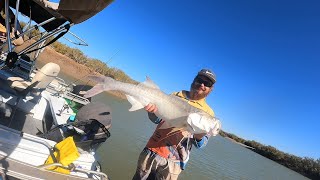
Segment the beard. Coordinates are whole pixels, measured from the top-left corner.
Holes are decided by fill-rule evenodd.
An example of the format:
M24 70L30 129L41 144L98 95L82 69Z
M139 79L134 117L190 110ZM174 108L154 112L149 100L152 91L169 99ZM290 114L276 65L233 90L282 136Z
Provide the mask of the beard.
M190 91L190 95L192 99L197 100L205 98L208 94L207 92L202 90L201 87L202 86L194 82L191 84Z

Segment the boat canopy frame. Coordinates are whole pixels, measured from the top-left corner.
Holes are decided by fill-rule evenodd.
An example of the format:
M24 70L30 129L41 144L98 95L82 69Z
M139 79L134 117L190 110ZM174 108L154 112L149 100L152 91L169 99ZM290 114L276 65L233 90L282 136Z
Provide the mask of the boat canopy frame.
M57 3L50 2L46 0L9 0L9 6L16 9L18 8L21 13L30 18L38 24L43 22L55 16L55 20L42 26L45 30L50 31L57 28L61 25L68 21L74 24L78 24L92 17L105 8L114 0L89 0L91 1L85 0L61 0Z
M7 33L7 40L0 47L0 49L7 45L8 49L5 53L7 57L5 64L7 67L12 68L22 55L29 54L36 51L33 61L37 59L40 53L44 48L57 40L69 32L77 41L77 42L71 40L67 38L64 39L74 44L78 45L89 46L86 42L69 30L71 26L81 23L97 14L109 5L114 0L60 0L58 4L47 0L4 0L5 20L6 31L11 33L10 20L10 13L11 9L15 9L14 30L14 37L10 36L10 33ZM18 53L13 52L14 46L13 48L12 42L20 37L24 37L28 33L34 30L40 30L39 27L43 27L44 32L40 34L40 38L33 43L22 50ZM24 32L17 33L18 22L18 16L19 12L30 19L30 26L32 21L36 23L36 24L27 28ZM53 37L48 43L44 42Z

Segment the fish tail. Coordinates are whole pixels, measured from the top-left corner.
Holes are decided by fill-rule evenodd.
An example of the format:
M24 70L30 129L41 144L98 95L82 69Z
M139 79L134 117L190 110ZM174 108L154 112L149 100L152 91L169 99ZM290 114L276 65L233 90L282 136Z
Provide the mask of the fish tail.
M94 87L87 91L84 97L87 98L94 96L104 91L114 90L114 85L116 82L115 80L109 77L99 76L88 76L88 79L94 81L98 83L98 84L94 86Z
M88 98L96 95L104 91L103 85L102 84L98 84L96 85L85 93L84 96L86 98Z

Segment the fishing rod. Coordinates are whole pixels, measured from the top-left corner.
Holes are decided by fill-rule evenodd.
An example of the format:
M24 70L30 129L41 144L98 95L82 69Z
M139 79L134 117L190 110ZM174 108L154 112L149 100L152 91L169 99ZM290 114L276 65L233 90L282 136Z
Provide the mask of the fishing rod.
M86 74L86 75L81 78L79 78L74 81L67 86L68 88L71 85L73 85L78 81L84 78L90 76L88 75L92 73L91 71ZM113 58L120 52L120 48L104 63L106 64L110 63ZM80 94L81 91L86 87L87 87L87 86L91 80L90 79L84 84L86 85L82 85L82 87L78 90L78 94ZM93 75L97 75L99 73L96 70L98 69L95 69L95 71L93 71ZM73 101L75 97L74 97L70 100ZM109 69L106 72L106 73L111 70Z

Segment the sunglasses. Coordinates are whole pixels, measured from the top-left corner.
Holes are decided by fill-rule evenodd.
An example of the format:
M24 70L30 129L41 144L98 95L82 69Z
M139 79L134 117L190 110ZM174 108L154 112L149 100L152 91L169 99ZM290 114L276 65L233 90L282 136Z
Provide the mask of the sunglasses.
M204 86L211 88L212 87L214 83L212 81L208 80L206 80L200 77L196 77L194 81L195 83L200 85L203 84L204 84Z

